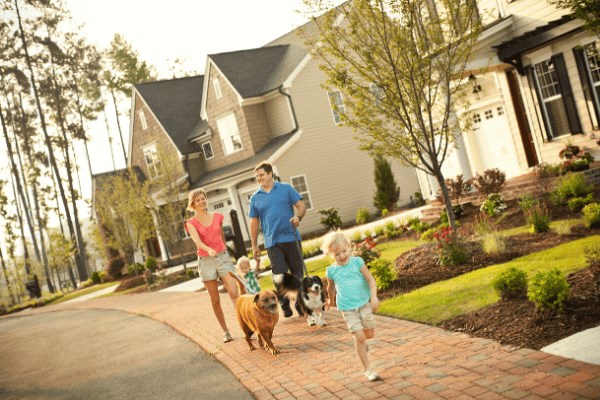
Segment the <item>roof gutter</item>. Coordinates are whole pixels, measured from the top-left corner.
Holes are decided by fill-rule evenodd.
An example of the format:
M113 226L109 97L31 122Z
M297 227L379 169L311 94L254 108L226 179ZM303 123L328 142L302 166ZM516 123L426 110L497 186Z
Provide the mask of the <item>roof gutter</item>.
M283 91L283 85L282 85L277 88L280 93L288 98L289 103L292 114L294 125L294 129L288 133L294 133L298 131L299 127L298 123L297 118L293 104L293 102L291 96L287 93Z

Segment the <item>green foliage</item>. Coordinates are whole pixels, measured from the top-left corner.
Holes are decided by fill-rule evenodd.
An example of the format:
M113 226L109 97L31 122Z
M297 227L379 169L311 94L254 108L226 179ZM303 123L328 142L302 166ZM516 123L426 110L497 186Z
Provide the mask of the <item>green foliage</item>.
M351 242L359 242L362 240L363 236L361 232L357 230L355 231L354 231L351 238Z
M519 206L524 213L528 212L532 207L537 205L539 204L539 200L535 198L528 194L524 194L519 198L518 203Z
M500 273L492 282L492 286L499 295L502 300L506 300L526 298L527 294L527 274L521 269L514 267L510 267Z
M393 210L396 208L396 204L400 196L400 189L395 180L389 161L383 157L378 155L374 157L374 167L375 193L373 198L374 206L380 211L384 209Z
M570 172L582 171L588 169L590 164L595 160L589 153L582 150L579 146L567 143L563 149L559 153L559 157L565 160L560 166L560 173L563 174Z
M549 178L556 177L560 175L560 165L558 164L541 163L541 164L534 166L534 173L538 180L543 180Z
M94 271L91 276L90 278L94 284L98 284L102 282L102 278L100 272L96 271Z
M408 220L407 224L409 228L418 233L422 233L431 227L428 223L422 221L417 217L413 217Z
M189 268L187 269L186 270L186 275L187 279L193 279L197 277L198 275L198 273L196 269Z
M380 257L380 252L375 248L375 244L371 238L367 238L363 241L352 244L352 255L363 258L364 263L368 265L370 263L374 260Z
M387 208L383 208L385 209L380 210L382 216L384 217L388 215L389 213L388 209Z
M526 219L527 223L531 226L531 231L534 233L544 233L550 231L550 222L551 220L549 212L546 206L542 204L537 205L532 207L526 214Z
M473 184L479 192L486 195L490 195L496 193L500 193L506 181L506 177L504 173L495 167L494 169L489 169L484 171L483 175L476 175L473 179Z
M430 242L433 241L434 237L433 235L437 230L437 229L432 227L423 232L420 238L421 240Z
M384 235L384 231L385 229L383 225L379 225L374 228L375 235L379 237L383 235Z
M139 275L126 279L122 280L119 284L115 290L115 292L119 292L142 286L147 284L146 279L143 275Z
M134 264L131 264L126 267L127 274L130 275L135 275L143 273L145 269L145 267L143 264L135 262Z
M571 233L571 225L568 221L560 220L562 221L557 221L554 225L554 230L557 234L562 235L567 235Z
M565 302L569 292L569 285L563 273L558 269L551 269L551 270L537 273L530 284L527 295L529 300L533 302L538 309L542 311L547 311L556 313L562 311Z
M587 228L600 228L600 203L592 203L585 206L582 211L584 218L584 223Z
M415 192L413 196L414 201L414 205L418 207L426 204L426 201L425 201L421 192Z
M145 268L151 272L155 272L158 266L158 264L155 258L150 256L146 258L145 264Z
M508 207L505 202L500 193L492 193L487 196L485 201L481 204L480 208L481 212L485 213L489 216L495 216L501 213Z
M383 258L379 258L374 260L367 264L369 269L373 276L376 282L377 288L382 290L388 288L397 278L393 263L389 260Z
M340 217L338 208L332 207L326 209L318 210L319 215L320 214L325 216L320 219L320 223L330 230L334 230L342 226L342 222Z
M596 245L584 248L584 255L586 259L593 280L595 284L598 291L600 291L600 245Z
M593 193L589 193L586 197L578 197L572 198L567 201L567 205L569 209L575 212L581 211L585 206L593 202L594 202L594 197Z
M369 213L368 208L364 207L362 207L357 210L356 219L356 223L359 224L364 224L369 221L370 216Z
M322 241L321 240L313 239L314 240L303 241L302 244L302 254L304 259L309 258L318 254L321 254L321 245Z
M443 265L460 265L468 260L468 252L463 238L455 231L450 227L444 227L438 232L434 233L434 238L438 243L437 247L439 251L439 263Z
M553 204L558 206L566 204L569 199L579 197L586 197L588 194L593 192L593 187L587 183L584 175L576 173L570 173L563 176L558 179L556 188L550 193L550 198Z
M462 216L464 212L462 205L458 204L452 206L452 209L454 213L454 215L456 219L460 219ZM446 208L443 208L440 214L440 222L443 224L448 224L449 221L447 212Z
M109 264L105 267L105 271L108 276L110 280L116 280L122 277L123 270L125 263L122 258L114 258L109 261Z

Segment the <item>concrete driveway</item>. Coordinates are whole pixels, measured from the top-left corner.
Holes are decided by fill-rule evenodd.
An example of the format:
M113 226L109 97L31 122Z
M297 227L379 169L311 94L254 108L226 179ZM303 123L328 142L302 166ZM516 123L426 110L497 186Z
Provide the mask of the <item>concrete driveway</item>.
M120 311L92 309L54 312L32 316L0 319L0 399L143 399L147 400L182 399L253 399L247 389L220 363L203 351L198 345L166 325L147 318Z

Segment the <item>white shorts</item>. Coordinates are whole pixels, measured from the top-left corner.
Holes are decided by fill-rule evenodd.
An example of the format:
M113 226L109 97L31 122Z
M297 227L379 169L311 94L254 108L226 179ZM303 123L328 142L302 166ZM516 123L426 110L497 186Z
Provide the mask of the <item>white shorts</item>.
M374 319L372 310L371 306L368 301L365 305L357 309L351 310L346 310L342 311L343 317L347 324L348 328L351 333L354 333L360 330L374 329Z
M227 251L223 251L218 253L215 257L203 256L198 257L198 272L203 281L217 280L217 278L225 276L229 273L232 273L236 277L235 265L233 260L229 255Z

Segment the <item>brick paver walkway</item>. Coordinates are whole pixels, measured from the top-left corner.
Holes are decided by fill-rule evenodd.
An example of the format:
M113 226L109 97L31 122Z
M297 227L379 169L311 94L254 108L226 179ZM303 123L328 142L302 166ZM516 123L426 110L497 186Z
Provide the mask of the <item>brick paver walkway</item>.
M494 342L415 323L376 315L376 336L370 346L370 357L374 368L384 380L376 382L367 382L364 378L353 346L353 342L338 311L328 311L326 328L309 327L300 318L281 319L275 329L274 342L283 352L275 357L262 350L250 352L247 348L234 314L233 306L225 294L221 299L235 341L222 344L222 334L211 309L208 295L204 293L150 293L144 294L99 298L77 303L63 304L25 312L34 313L66 309L99 308L117 309L149 317L169 325L198 344L226 366L259 399L529 399L600 399L600 366L581 362L527 349L519 349Z

